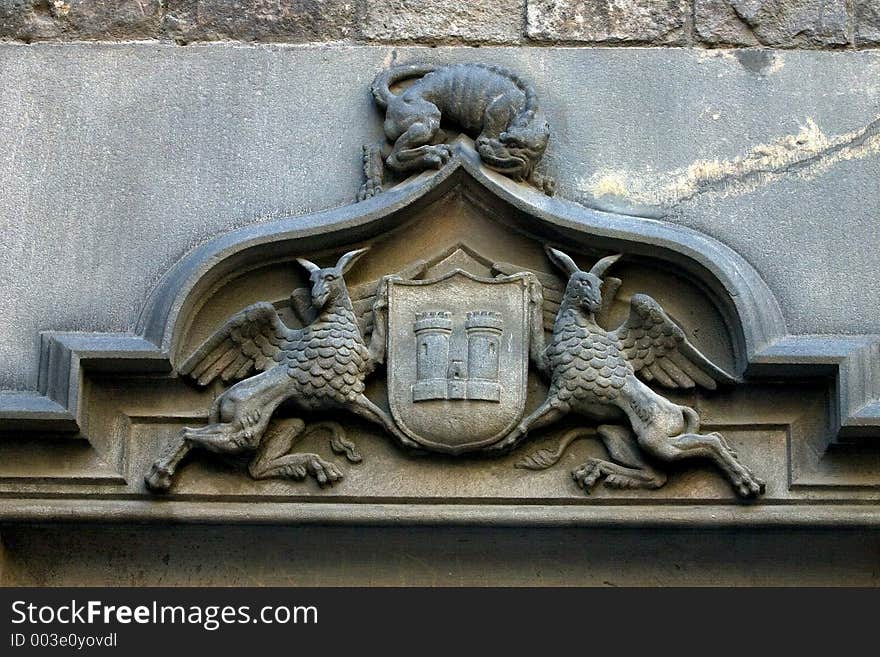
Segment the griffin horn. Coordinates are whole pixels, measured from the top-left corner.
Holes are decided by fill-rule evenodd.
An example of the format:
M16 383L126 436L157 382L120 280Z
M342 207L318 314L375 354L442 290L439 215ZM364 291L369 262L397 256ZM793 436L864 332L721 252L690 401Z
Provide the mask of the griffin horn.
M344 273L364 254L369 250L369 247L365 247L360 249L348 252L341 256L336 265L336 268L340 269Z
M607 270L622 257L622 254L615 254L617 255L607 256L602 258L594 264L589 272L601 279Z
M547 255L552 262L569 276L580 270L577 265L570 256L554 248L548 246L544 248Z
M304 258L296 258L296 261L310 273L320 270L320 267L314 263Z

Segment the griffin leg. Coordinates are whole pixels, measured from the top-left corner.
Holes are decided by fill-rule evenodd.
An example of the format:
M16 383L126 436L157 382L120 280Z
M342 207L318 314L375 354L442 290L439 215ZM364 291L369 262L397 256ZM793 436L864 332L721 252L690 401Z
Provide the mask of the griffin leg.
M284 390L279 384L286 381L287 375L283 368L275 368L234 385L216 399L210 413L210 424L201 428L184 428L163 450L145 477L147 487L155 491L164 491L170 487L176 468L192 448L199 447L216 453L237 454L258 446L274 411L285 397Z
M643 457L633 432L626 426L604 424L597 427L597 432L610 456L616 462L625 466L641 470L651 470L652 466L645 461Z
M512 448L520 442L526 436L529 431L546 426L563 418L569 410L568 406L562 404L557 400L548 398L534 411L519 423L515 429L499 442L487 448L487 451L504 451Z
M707 458L713 461L724 473L730 481L738 495L745 498L755 497L765 491L765 483L740 462L728 447L721 435L715 432L707 434L697 434L687 433L665 439L657 443L650 443L640 440L640 444L658 458L669 461L695 457Z
M605 484L611 488L632 489L636 488L655 489L660 488L666 481L666 476L661 473L626 467L609 461L595 458L591 458L572 472L572 477L578 485L587 493L596 485L600 478L605 477Z
M309 476L314 477L319 485L333 484L344 477L336 464L322 459L319 455L311 453L288 453L294 442L306 432L306 425L301 419L295 419L286 426L282 425L266 433L258 448L256 455L249 465L249 473L254 479L287 478L302 480ZM308 429L320 428L318 424Z
M421 449L420 445L409 438L398 429L393 420L386 412L377 406L364 395L360 394L348 408L357 415L374 423L382 425L389 434L399 441L401 445L410 448Z
M604 476L606 485L615 488L637 488L656 489L661 487L666 483L667 477L642 459L632 432L625 427L614 425L599 425L597 432L610 456L615 462L592 458L572 472L572 477L586 493Z
M193 445L187 439L187 432L194 430L184 427L162 450L145 477L145 482L148 488L155 491L166 491L171 485L173 476L178 466L192 449ZM220 415L220 404L222 400L222 395L213 402L209 415L209 426L221 426Z
M159 456L152 465L150 470L145 476L145 484L151 491L165 491L170 488L173 476L179 464L190 451L191 446L186 442L183 430L176 435L174 439L165 446Z
M150 489L158 491L166 490L170 487L174 473L181 462L192 449L201 448L215 453L226 454L238 454L255 448L259 444L271 418L271 410L263 412L256 411L231 423L217 423L198 428L184 428L172 442L165 448L160 456L153 464L150 471L145 478L145 483Z

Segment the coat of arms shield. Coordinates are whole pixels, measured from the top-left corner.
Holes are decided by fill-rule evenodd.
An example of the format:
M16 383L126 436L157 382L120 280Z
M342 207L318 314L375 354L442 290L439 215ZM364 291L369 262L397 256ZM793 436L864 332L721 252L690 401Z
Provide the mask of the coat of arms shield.
M457 269L443 276L427 280L388 280L388 392L391 413L401 430L424 447L434 451L456 454L488 446L504 437L521 418L525 407L529 340L529 276L525 273L486 279Z

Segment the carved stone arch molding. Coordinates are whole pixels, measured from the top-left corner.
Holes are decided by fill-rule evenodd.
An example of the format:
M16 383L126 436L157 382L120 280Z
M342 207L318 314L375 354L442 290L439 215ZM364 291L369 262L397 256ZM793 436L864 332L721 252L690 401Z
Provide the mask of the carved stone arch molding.
M228 232L185 255L156 285L132 334L43 333L38 393L0 393L0 490L3 519L107 519L348 523L603 524L877 524L880 495L880 341L877 336L790 336L778 303L758 273L732 249L694 230L657 220L601 212L555 198L486 168L468 137L459 137L450 145L451 159L438 171L423 172L359 203L303 217L290 217ZM230 386L216 378L203 387L186 380L180 370L198 374L198 358L189 358L204 340L246 306L270 323L273 309L290 328L308 323L309 267L314 282L335 265L345 279L362 330L365 310L388 313L387 366L420 379L396 385L382 365L367 379L365 394L385 413L392 413L401 428L390 431L379 420L345 410L302 412L281 403L267 432L293 436L264 468L244 455L195 453L182 463L168 492L152 493L142 479L155 458L187 427L210 426L209 407ZM706 435L718 433L738 458L732 474L700 458L662 462L649 454L633 456L634 442L595 432L599 423L570 415L515 439L515 450L492 452L548 399L549 380L528 364L530 320L542 312L549 347L565 342L552 323L565 293L567 255L576 271L604 280L600 323L608 329L623 323L640 298L648 317L655 307L682 329L683 339L717 366L718 390L664 390L661 373L642 363L634 366L669 403L695 409ZM407 331L449 337L442 373L425 380L405 354L421 346ZM430 421L453 423L459 407L488 425L497 420L500 434L463 440L447 433L432 438ZM735 494L738 462L767 485L744 502ZM505 419L502 410L522 371L523 407ZM452 352L473 335L480 347L457 365ZM310 462L283 460L300 450L328 465L321 475ZM487 357L510 335L511 364ZM660 410L632 402L633 413L649 423ZM348 403L357 391L330 377ZM461 377L472 360L488 371ZM610 254L623 254L619 261L592 265ZM618 386L613 362L606 382ZM535 289L543 293L543 310L535 302ZM571 355L559 352L557 368ZM578 395L589 382L577 379Z

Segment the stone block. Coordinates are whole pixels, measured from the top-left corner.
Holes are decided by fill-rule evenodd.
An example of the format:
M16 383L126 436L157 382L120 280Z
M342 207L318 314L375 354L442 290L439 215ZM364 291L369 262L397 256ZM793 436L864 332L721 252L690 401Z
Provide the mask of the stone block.
M863 46L880 45L880 1L876 0L854 0L853 4L854 22L854 41L857 46Z
M681 0L604 0L596 1L574 0L529 0L527 11L527 34L530 39L547 42L566 41L593 43L615 42L636 43L678 43L682 41L688 3Z
M695 34L699 40L715 45L762 45L784 48L810 47L823 48L844 46L849 43L849 17L846 0L695 0Z
M237 0L230 2L223 0L168 0L165 24L166 33L178 42L226 40L303 42L344 40L355 34L358 14L358 4L352 0Z
M90 40L133 40L152 39L158 37L161 21L161 1L155 0L0 0L0 38L9 38L27 41L46 39Z
M478 0L474 2L456 3L445 0L371 0L367 7L363 30L364 37L374 40L393 41L451 42L455 41L489 43L515 43L521 40L524 4L524 0Z

